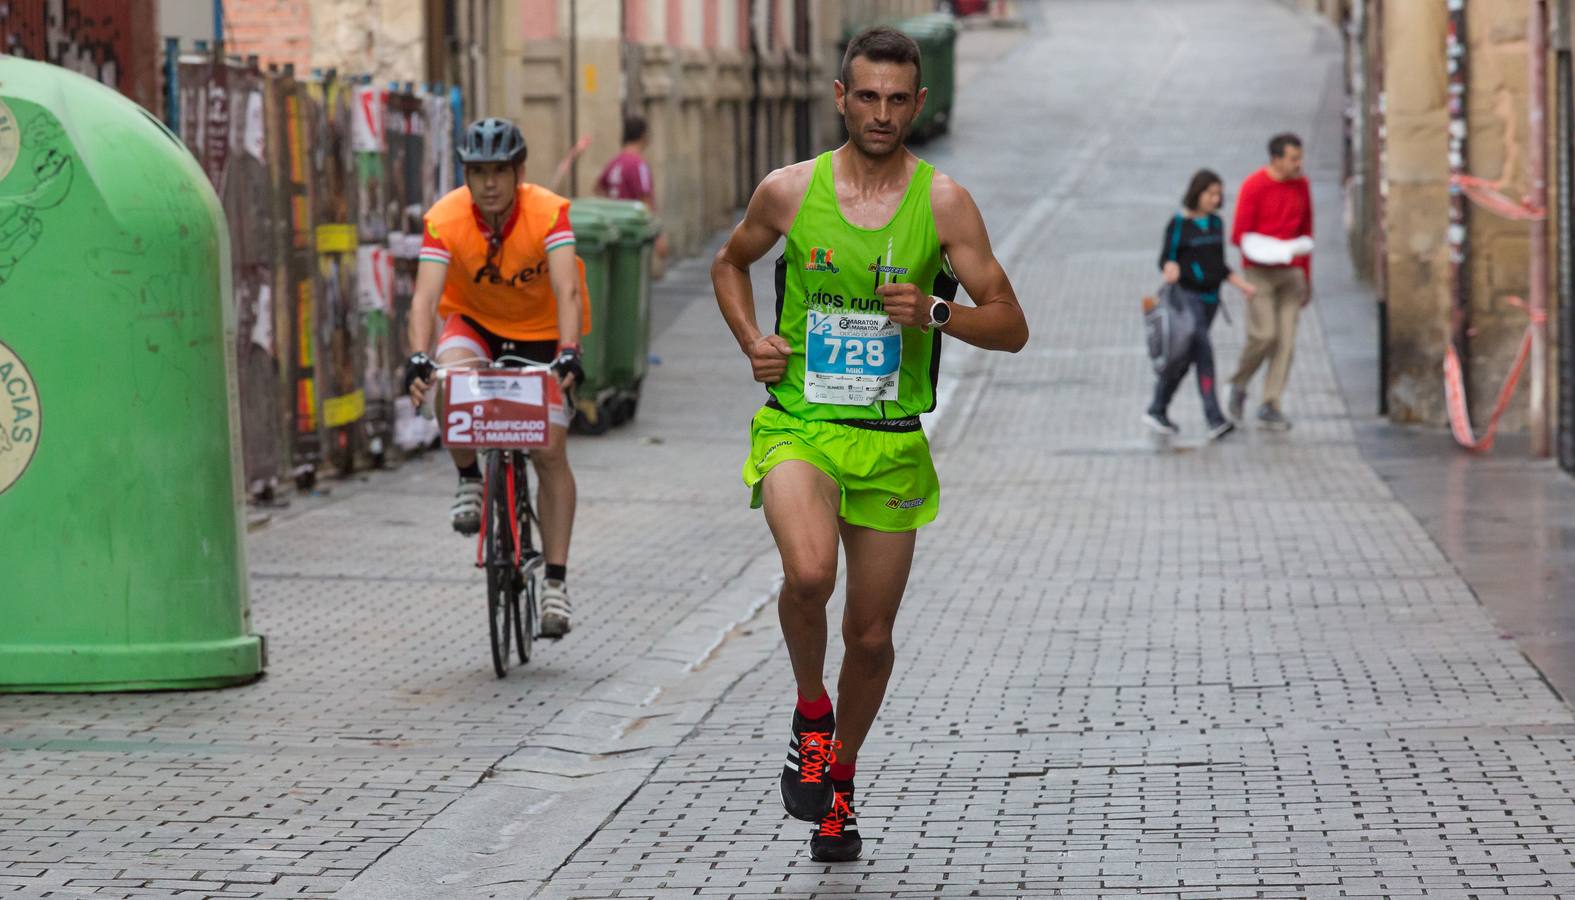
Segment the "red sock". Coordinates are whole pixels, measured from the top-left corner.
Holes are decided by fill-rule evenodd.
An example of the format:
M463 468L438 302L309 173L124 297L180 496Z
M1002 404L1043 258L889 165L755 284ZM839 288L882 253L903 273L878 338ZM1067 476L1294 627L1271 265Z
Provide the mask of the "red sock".
M856 763L845 764L841 762L833 762L829 768L829 775L833 782L847 782L852 780L855 774Z
M812 701L799 694L797 704L797 710L806 718L812 720L822 718L831 714L833 710L832 704L828 694L822 689L819 698Z

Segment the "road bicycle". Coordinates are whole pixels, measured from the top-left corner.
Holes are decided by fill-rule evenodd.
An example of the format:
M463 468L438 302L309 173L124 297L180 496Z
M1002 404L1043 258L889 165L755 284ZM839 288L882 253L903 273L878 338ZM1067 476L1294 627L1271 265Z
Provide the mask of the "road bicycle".
M562 402L562 390L549 366L518 357L503 356L493 363L479 357L438 368L435 392L442 442L446 447L478 450L483 474L483 504L475 565L485 570L488 600L488 628L494 672L501 679L509 670L511 642L521 664L528 664L539 627L536 575L545 563L538 539L541 527L530 498L528 461L530 450L547 446L550 425L549 411Z

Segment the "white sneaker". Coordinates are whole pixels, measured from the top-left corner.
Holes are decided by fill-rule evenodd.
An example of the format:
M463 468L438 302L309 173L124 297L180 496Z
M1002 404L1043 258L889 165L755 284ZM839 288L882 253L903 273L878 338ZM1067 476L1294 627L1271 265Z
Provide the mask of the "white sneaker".
M476 535L480 529L483 487L483 480L461 478L450 512L452 528L462 535Z
M1180 430L1166 415L1147 412L1142 418L1143 423L1157 434L1169 436L1179 434Z
M541 633L544 637L559 638L567 634L571 629L572 609L565 584L561 581L553 580L544 580L540 599L541 617Z

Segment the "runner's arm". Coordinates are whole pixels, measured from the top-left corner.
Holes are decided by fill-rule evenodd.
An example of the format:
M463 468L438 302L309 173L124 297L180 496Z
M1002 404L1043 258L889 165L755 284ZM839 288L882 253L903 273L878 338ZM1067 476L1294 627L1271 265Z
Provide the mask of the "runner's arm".
M413 353L412 364L418 357L413 354L427 355L434 350L433 333L437 310L446 279L447 263L424 257L419 263L413 293L411 314L408 330L408 335ZM411 374L411 369L407 367L406 374L408 391L414 407L419 408L422 404L430 375Z
M583 329L582 304L585 300L580 295L580 281L579 268L574 244L571 243L548 250L547 256L550 276L557 303L559 338L560 347L568 345L579 346Z
M647 206L653 216L659 215L660 211L656 200L654 188L654 176L648 163L642 159L639 164L641 179L642 195L641 199Z
M419 263L413 292L411 318L408 330L409 344L413 352L430 352L433 348L433 333L437 310L446 279L447 263L423 258Z
M1304 205L1303 223L1298 236L1314 237L1314 208L1310 188L1310 182L1304 177L1301 181L1300 190Z
M592 135L585 135L580 138L570 149L558 165L548 185L549 190L555 193L559 192L559 188L575 161L592 143Z
M660 219L660 209L654 191L654 177L651 172L649 164L642 160L641 164L644 183L646 190L642 200L647 206L651 216ZM665 229L658 233L654 243L654 248L657 254L665 259L669 252L668 236Z
M932 188L932 208L941 245L959 282L974 302L974 308L953 303L950 321L941 329L947 334L984 349L1017 352L1025 346L1029 336L1027 323L1013 286L993 251L984 221L971 195L951 178L937 174Z
M1236 201L1230 243L1239 249L1244 235L1256 230L1256 217L1258 205L1258 195L1256 183L1251 177L1243 183Z
M1179 254L1179 245L1181 234L1182 217L1177 215L1172 217L1165 231L1159 265L1164 281L1168 283L1176 283L1180 277Z
M762 181L751 198L744 217L715 256L711 270L713 285L721 312L740 347L746 354L764 336L757 323L749 267L764 256L786 232L783 222L794 180L807 183L807 179L795 179L792 167L773 172Z

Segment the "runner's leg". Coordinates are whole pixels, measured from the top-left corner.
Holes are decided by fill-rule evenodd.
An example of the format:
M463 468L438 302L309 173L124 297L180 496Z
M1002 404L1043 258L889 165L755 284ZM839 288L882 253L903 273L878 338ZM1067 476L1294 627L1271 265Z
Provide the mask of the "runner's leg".
M537 512L540 519L544 560L547 565L566 566L577 503L577 485L567 457L567 428L553 423L549 429L549 447L532 451L531 457L539 482Z
M1299 269L1291 269L1282 275L1276 293L1275 320L1276 342L1265 383L1264 403L1278 410L1292 364L1299 316L1308 290L1304 275Z
M800 696L807 700L817 700L822 695L827 637L826 607L836 582L840 490L833 479L808 462L788 459L772 468L761 482L763 508L783 563L784 582L777 607Z
M1191 359L1175 365L1158 376L1149 412L1157 416L1165 416L1168 412L1168 407L1192 364Z
M837 754L838 764L852 766L880 708L894 663L893 626L910 572L917 531L892 533L841 523L841 534L847 559L847 600L843 622L845 656L838 684L836 738L842 742Z
M1225 418L1218 402L1215 384L1215 364L1210 333L1210 328L1221 301L1209 303L1198 300L1194 305L1198 326L1194 339L1193 356L1197 382L1206 419L1210 426L1218 426Z
M1247 340L1241 352L1237 369L1230 382L1237 388L1244 389L1262 364L1274 351L1277 345L1276 283L1258 268L1245 268L1243 277L1257 289L1257 294L1246 301L1247 319Z

